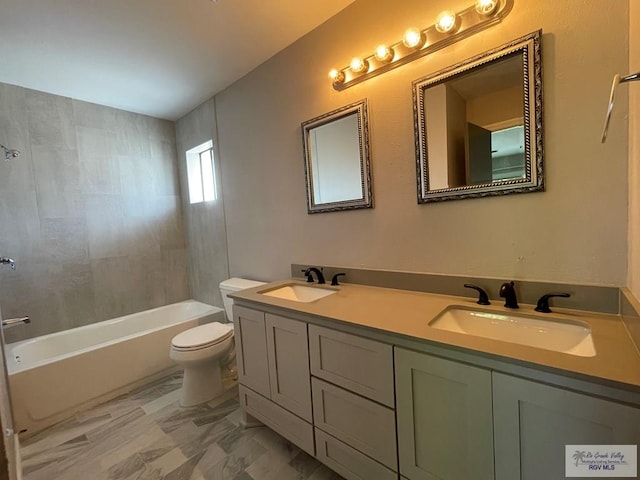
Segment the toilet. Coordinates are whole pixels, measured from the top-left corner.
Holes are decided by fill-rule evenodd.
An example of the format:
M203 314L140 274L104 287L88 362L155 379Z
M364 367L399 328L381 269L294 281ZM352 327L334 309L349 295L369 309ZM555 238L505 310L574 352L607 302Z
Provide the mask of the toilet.
M172 340L169 357L184 369L183 383L180 398L180 405L186 407L208 402L223 393L221 368L234 359L232 300L226 294L262 285L265 283L239 278L231 278L220 283L220 289L223 300L227 323L212 322L189 329L175 336Z

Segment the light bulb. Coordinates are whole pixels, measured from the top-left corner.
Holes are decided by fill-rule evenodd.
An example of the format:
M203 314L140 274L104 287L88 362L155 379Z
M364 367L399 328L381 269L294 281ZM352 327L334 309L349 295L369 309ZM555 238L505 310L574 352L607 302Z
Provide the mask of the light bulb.
M393 50L385 45L379 45L376 49L375 56L378 61L385 63L391 61L393 58L394 54Z
M487 16L492 14L496 11L498 4L498 0L477 0L475 6L475 10L481 15Z
M350 65L351 70L356 73L360 73L364 72L369 69L368 68L368 62L365 60L358 57L354 57L351 62Z
M341 83L345 80L345 76L343 72L336 69L332 69L329 73L329 76L331 80L335 83Z
M441 33L453 33L457 25L457 18L456 14L450 11L443 11L438 17L436 21L435 26L436 30Z
M411 28L407 30L406 29L403 40L403 43L406 47L416 49L420 47L424 42L424 38L421 31L416 28Z

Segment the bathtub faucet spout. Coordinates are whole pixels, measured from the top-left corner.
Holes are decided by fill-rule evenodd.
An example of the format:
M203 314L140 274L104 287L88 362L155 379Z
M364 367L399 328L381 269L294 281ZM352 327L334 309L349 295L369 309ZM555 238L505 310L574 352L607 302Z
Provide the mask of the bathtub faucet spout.
M14 270L16 269L15 262L13 259L6 257L0 257L0 264L8 264Z
M23 316L25 317L20 317L3 320L2 321L2 325L3 327L8 326L10 326L18 324L26 324L30 323L30 318L27 316Z

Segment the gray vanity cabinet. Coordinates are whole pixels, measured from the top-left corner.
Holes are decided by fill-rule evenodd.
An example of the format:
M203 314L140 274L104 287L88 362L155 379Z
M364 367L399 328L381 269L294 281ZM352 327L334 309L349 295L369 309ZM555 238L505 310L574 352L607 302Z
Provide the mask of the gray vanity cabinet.
M640 445L640 409L566 390L498 373L493 373L493 401L494 411L496 480L519 480L540 479L553 480L565 478L565 445Z
M311 396L307 328L306 323L240 306L233 305L234 314L237 364L240 387L240 401L246 412L267 425L312 455L314 455Z
M410 480L488 480L494 478L494 471L491 374L489 370L395 347L395 356L398 444L401 475Z
M391 345L315 325L309 325L310 363L311 367L314 425L317 458L348 480L396 480L398 476L393 369L393 350Z
M240 403L247 414L262 422L349 480L448 480L552 480L565 478L565 445L640 445L640 408L570 390L500 373L473 365L474 359L471 355L453 360L392 345L368 338L234 304L234 315Z

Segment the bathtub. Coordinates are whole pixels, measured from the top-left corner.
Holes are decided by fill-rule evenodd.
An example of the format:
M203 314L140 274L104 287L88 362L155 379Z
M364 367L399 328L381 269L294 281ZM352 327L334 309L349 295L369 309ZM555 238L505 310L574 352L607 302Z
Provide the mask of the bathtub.
M189 328L212 321L225 322L224 310L192 300L182 302L35 338L5 345L5 353L16 429L25 436L29 436L80 411L115 397L178 369L169 357L170 342L173 336Z

